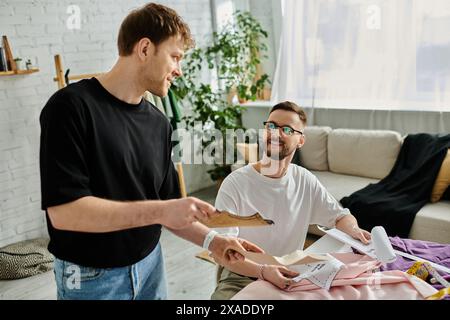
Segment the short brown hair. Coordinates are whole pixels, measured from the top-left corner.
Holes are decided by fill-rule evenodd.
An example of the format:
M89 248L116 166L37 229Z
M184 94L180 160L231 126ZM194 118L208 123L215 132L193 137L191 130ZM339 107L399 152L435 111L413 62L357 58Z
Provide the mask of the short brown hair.
M189 27L177 13L172 9L162 5L154 3L150 3L138 9L136 9L129 13L120 26L118 37L118 50L120 56L127 56L131 54L136 43L143 38L149 38L156 46L172 36L180 35L184 42L186 49L193 47L195 43L192 37Z
M276 110L282 110L294 112L299 115L298 116L305 126L307 122L307 118L306 114L302 108L296 104L292 102L288 101L284 101L273 106L269 113L269 114L275 111Z

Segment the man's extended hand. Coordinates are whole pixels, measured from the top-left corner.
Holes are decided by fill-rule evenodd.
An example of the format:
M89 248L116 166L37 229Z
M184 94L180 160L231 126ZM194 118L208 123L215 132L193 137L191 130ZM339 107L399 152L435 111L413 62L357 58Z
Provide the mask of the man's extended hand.
M262 249L256 245L250 242L243 239L233 237L229 237L220 235L216 235L212 241L209 247L211 254L215 261L221 265L225 265L230 263L234 263L237 261L241 261L246 259L239 251L249 251L259 253L265 253Z
M336 228L341 231L349 235L355 239L359 240L364 244L369 244L371 239L371 233L363 229L359 228L358 223L356 219L353 215L349 214L348 214L339 219L336 223Z
M355 226L349 230L348 233L351 236L355 239L359 240L364 244L369 244L369 243L371 239L371 233L365 230L358 227L359 226Z
M177 230L189 227L193 223L200 220L207 220L215 215L219 214L214 207L208 203L194 197L189 197L180 199L166 200L164 208L160 220L160 224L172 229Z

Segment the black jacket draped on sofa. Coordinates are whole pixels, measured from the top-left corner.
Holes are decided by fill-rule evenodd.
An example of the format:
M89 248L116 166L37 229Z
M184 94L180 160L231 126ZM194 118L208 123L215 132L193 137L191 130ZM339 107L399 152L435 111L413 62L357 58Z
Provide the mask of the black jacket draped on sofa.
M340 202L344 207L349 208L351 212L357 219L360 227L369 231L375 226L380 225L384 227L389 236L408 237L415 215L430 199L432 189L438 172L450 146L450 134L444 135L435 135L419 133L406 136L395 164L389 175L376 184L371 184L347 197L342 198Z

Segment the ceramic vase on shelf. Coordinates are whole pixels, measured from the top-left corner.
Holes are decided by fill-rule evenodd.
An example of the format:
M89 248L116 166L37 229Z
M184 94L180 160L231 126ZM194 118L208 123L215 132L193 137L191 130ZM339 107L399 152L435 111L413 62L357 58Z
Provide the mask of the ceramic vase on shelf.
M17 70L23 70L25 69L23 60L21 59L15 59L14 62L15 60Z

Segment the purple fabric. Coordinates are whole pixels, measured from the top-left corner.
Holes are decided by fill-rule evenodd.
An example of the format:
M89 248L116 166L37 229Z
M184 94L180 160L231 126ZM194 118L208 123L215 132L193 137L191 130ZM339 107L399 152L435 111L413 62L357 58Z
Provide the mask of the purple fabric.
M446 267L450 268L450 244L443 244L427 241L407 239L396 237L389 237L391 243L394 249L422 258ZM388 264L384 267L380 267L382 271L389 270L397 270L406 271L416 262L401 256L397 255L397 259L395 262ZM448 281L450 281L450 275L440 271L438 272ZM439 290L443 288L443 286L439 284L432 284L435 288ZM450 296L446 295L445 300L450 300Z

